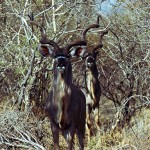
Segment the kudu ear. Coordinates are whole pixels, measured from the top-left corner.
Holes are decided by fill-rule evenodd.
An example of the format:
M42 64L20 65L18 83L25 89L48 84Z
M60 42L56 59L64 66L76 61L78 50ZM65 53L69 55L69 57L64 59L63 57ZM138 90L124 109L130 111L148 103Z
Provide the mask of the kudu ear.
M41 55L45 57L48 56L53 56L54 52L50 45L48 44L39 44L38 49L40 51Z
M86 51L84 47L79 47L75 48L72 50L70 52L71 57L83 57Z

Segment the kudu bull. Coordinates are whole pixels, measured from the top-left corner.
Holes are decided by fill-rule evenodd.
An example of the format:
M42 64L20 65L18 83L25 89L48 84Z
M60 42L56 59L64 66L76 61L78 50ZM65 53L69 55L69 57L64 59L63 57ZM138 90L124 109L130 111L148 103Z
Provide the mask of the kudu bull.
M72 43L69 44L65 47L59 47L57 43L52 40L49 40L46 36L43 31L43 28L40 26L42 33L42 37L40 41L39 49L40 53L44 56L48 56L52 57L53 61L53 82L46 104L46 110L48 113L50 119L52 134L53 135L54 149L59 149L59 131L61 131L68 145L68 149L71 150L73 147L73 142L74 134L76 133L78 137L79 141L80 149L83 150L84 148L85 125L86 121L86 101L85 96L81 90L76 86L72 83L72 66L70 60L73 56L79 57L83 56L84 52L84 50L78 49L73 49L72 51L73 46L84 46L86 45L85 38L87 31L95 26L95 24L92 24L85 29L82 35L82 39L79 41Z
M95 46L91 48L93 49L88 49L88 52L82 57L85 62L84 80L84 84L85 86L83 89L83 91L86 97L86 110L87 108L86 113L87 111L86 118L86 124L88 136L88 140L90 140L90 137L92 133L93 135L93 130L92 126L95 124L98 131L99 129L100 124L99 117L99 105L101 93L101 89L98 75L99 75L96 63L96 59L99 52L98 49L103 47L102 40L103 36L108 33L108 32L107 28L99 33L99 41ZM99 26L99 15L97 21L97 26L94 27L98 28ZM94 117L94 122L92 121L93 119Z

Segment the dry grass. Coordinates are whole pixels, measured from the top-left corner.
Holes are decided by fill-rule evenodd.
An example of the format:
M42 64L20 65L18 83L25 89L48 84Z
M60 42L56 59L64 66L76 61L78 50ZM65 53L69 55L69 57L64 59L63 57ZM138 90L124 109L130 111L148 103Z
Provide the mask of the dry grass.
M91 141L88 145L89 147L86 149L99 150L150 150L150 110L145 108L140 112L136 114L137 115L133 117L131 121L130 126L126 126L122 131L118 130L111 130L107 132L103 132L95 137L93 137Z
M48 117L45 117L45 114L42 114L42 111L38 109L33 111L33 109L26 112L20 112L10 108L5 107L1 107L0 120L0 145L1 149L6 150L24 150L28 149L33 150L37 149L42 150L49 150L53 149L52 135L50 130L49 121ZM125 126L124 130L117 130L119 129L113 130L111 129L113 118L115 114L115 110L112 111L111 102L103 103L104 108L101 108L101 131L97 135L92 137L89 143L85 139L85 150L150 150L150 110L146 108L142 108L141 112L137 112L135 116L132 119L129 126ZM61 136L60 141L61 150L66 150L66 145L65 141ZM78 145L77 138L75 138L75 150L78 150ZM38 112L41 111L41 113Z

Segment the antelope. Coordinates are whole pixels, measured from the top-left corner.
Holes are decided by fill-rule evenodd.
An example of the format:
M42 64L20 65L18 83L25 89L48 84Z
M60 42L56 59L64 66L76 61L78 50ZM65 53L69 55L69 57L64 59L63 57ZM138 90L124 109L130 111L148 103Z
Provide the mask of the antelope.
M71 49L75 46L86 46L87 43L85 41L85 36L88 30L96 26L95 24L92 24L83 31L82 38L80 41L78 41L71 43L64 47L60 47L57 43L52 40L48 39L46 35L43 31L43 28L39 26L41 28L42 36L40 40L40 43L38 48L42 56L50 56L53 60L53 83L49 94L46 103L46 108L45 108L49 116L53 138L54 146L54 150L60 149L59 148L59 132L61 131L67 143L68 147L69 150L73 150L73 141L75 133L76 133L79 141L79 146L81 150L85 149L84 148L85 125L86 121L86 101L85 96L81 89L74 85L72 81L72 69L71 58L74 57L80 57L84 55L85 51L84 49Z
M93 134L92 127L94 123L97 126L96 127L98 131L100 129L99 110L99 105L101 94L101 89L99 79L99 75L96 63L96 59L99 52L98 49L103 47L102 40L103 36L108 33L108 32L107 28L99 33L99 40L98 45L97 43L94 47L93 46L91 51L90 48L83 57L82 57L85 62L84 80L84 86L86 87L82 88L82 90L84 93L86 97L86 125L88 137L88 141L89 141L91 136ZM97 29L99 26L99 17L98 15L97 24ZM94 117L94 122L93 124L92 120L93 118L91 117Z

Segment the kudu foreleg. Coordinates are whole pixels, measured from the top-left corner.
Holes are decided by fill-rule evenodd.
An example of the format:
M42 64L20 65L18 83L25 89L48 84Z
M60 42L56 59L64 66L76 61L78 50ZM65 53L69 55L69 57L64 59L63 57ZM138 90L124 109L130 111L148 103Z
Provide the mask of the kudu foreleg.
M90 141L91 137L91 136L96 134L95 131L95 126L96 128L97 133L99 130L100 132L100 116L99 107L97 107L93 109L92 107L88 106L87 116L86 121L86 131L88 139L88 143Z
M92 113L92 107L89 105L87 105L86 108L87 109L86 112L86 130L88 141L89 143L90 141L90 140L92 133L92 117L91 119L92 115L91 117Z
M80 127L82 128L77 129L76 133L77 133L78 138L79 142L79 148L80 150L84 150L84 143L85 129L85 124L84 124Z
M51 122L51 127L53 139L54 145L54 150L60 150L59 145L59 129L52 123Z
M73 127L71 127L66 130L62 131L62 133L66 141L68 146L68 150L72 150L73 148L73 141L75 133L75 128Z
M84 139L83 141L84 137L85 136L79 135L78 134L79 144L79 148L80 150L84 150Z
M100 117L99 106L97 107L93 110L94 120L96 127L97 131L100 131Z

